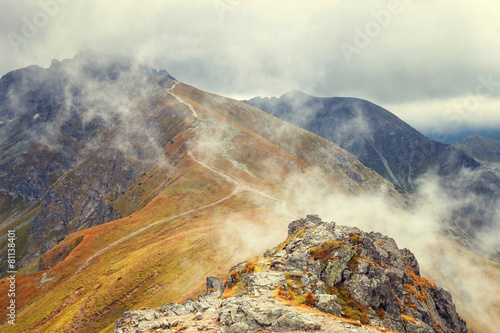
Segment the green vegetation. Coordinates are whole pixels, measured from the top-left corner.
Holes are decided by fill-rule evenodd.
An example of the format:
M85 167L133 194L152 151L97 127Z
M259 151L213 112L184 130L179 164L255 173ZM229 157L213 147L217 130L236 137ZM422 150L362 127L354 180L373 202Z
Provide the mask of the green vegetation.
M37 202L31 208L24 202L18 199L12 200L4 196L0 196L0 209L4 211L7 216L12 210L26 211L23 215L9 225L0 230L0 234L6 234L8 230L15 229L16 231L16 258L19 260L25 256L29 242L29 229L31 225L31 221L40 210L40 206ZM7 248L7 239L6 239L0 243L0 256L2 257L6 256ZM7 270L7 262L3 260L0 264L0 269ZM0 273L0 278L8 275L5 273ZM2 220L0 214L0 221Z
M338 283L338 284L331 288L331 293L336 295L338 298L343 310L344 316L353 320L359 320L361 323L366 325L370 323L367 312L367 308L355 301L349 291L342 283Z
M337 249L343 246L343 244L344 243L331 240L332 241L327 241L316 247L311 248L310 250L311 258L315 260L319 259L326 263L331 259L332 259L332 252Z
M179 301L181 297L192 297L203 292L204 276L225 273L234 259L220 253L234 253L241 244L237 242L227 245L232 250L222 249L220 242L213 242L213 237L224 229L224 219L216 218L220 215L229 216L238 212L240 219L258 219L269 215L269 211L257 209L247 198L248 193L242 193L219 205L197 212L197 220L188 215L158 225L120 244L96 258L76 277L71 277L89 256L117 240L141 228L164 218L185 212L192 208L212 203L230 194L232 190L231 186L215 178L211 172L199 167L191 167L188 172L180 174L169 186L141 210L125 220L120 220L79 231L67 237L43 256L42 265L53 267L45 272L55 279L45 283L44 288L40 289L41 272L19 276L19 297L17 301L20 307L35 303L25 310L15 329L23 331L67 331L80 324L93 331L113 332L112 323L119 317L121 312L137 306L159 307L166 301ZM192 268L173 258L203 263ZM158 184L143 182L142 188L156 189ZM147 290L157 285L159 289L153 295ZM85 319L77 319L81 310L86 313ZM0 292L4 292L4 284L0 284ZM4 316L5 310L0 309L0 316ZM216 259L207 262L207 257ZM89 286L82 290L81 285ZM51 320L57 314L57 320ZM259 269L256 263L255 270Z
M4 220L10 213L17 209L21 208L26 207L26 206L21 197L12 198L11 196L4 194L0 194L0 222Z
M371 307L375 312L377 316L380 320L383 320L385 315L384 305L382 303L381 306L378 308L374 306Z
M78 175L72 170L68 172L66 176L67 178L72 180L76 180L78 179Z
M349 241L352 245L356 245L364 242L364 241L361 237L361 236L356 233L353 232L348 235Z
M247 285L240 274L240 271L232 271L226 282L226 288L223 294L223 298L226 298L235 296L247 290ZM244 267L244 269L242 271L246 269Z
M347 265L348 265L349 270L353 273L356 273L358 269L358 259L360 257L355 255L354 257L349 260Z

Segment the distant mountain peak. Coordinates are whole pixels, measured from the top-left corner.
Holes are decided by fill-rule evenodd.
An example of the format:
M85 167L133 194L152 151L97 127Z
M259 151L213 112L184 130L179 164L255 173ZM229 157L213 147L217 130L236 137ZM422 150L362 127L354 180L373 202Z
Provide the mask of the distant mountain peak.
M429 172L437 172L444 189L455 195L467 196L471 191L481 196L484 200L478 202L474 210L467 207L469 212L475 211L482 212L472 214L457 212L457 217L452 220L471 235L475 235L483 227L494 225L495 221L491 216L495 201L500 199L500 183L495 175L482 168L481 160L500 161L500 142L476 136L469 138L462 147L450 145L431 140L387 110L368 101L352 98L337 97L327 98L312 97L300 92L292 91L279 98L249 100L248 103L286 121L303 128L337 144L357 157L362 163L371 168L402 189L408 192L417 192L419 183L417 180ZM476 172L481 176L473 179L458 180L463 170ZM484 152L480 157L477 152Z
M458 142L453 145L456 148L464 152L469 156L482 163L500 162L500 141L495 139L488 138L477 134L473 134Z
M308 98L313 97L301 91L297 90L291 90L287 92L280 96L280 98Z
M460 141L458 142L465 141L481 141L496 142L500 142L499 140L494 139L477 134L473 134Z
M113 80L121 73L131 71L135 71L147 76L158 77L166 77L175 80L165 69L159 70L138 62L134 57L129 54L125 54L122 52L108 52L90 49L86 49L77 53L73 58L60 60L56 59L52 60L49 69L54 70L58 70L68 68L78 69L91 75L97 75L103 78L107 77Z
M348 97L340 97L322 98L311 96L299 91L293 90L283 95L279 98L263 99L252 99L246 102L277 117L304 128L337 144L355 155L364 163L394 183L409 191L414 190L412 180L422 174L425 168L417 164L440 164L431 157L432 151L436 150L445 151L448 146L430 140L396 116L387 110L366 100ZM458 162L475 167L479 165L466 156ZM454 152L448 152L447 155L454 155Z

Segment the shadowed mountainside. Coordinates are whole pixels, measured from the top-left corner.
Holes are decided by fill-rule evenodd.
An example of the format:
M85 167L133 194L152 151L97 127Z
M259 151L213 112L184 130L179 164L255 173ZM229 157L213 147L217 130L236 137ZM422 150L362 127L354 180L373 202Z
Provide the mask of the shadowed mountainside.
M372 103L361 99L336 97L330 98L313 97L298 91L291 91L278 98L265 98L257 97L244 102L259 108L279 118L301 127L337 144L359 158L362 163L373 169L396 185L410 192L417 192L419 183L419 178L430 175L438 177L442 186L447 190L447 194L458 202L458 207L449 218L453 228L451 232L457 239L481 252L479 244L472 244L470 240L491 228L498 228L496 207L500 199L500 178L457 146L452 146L429 139L390 112ZM488 254L493 256L498 255L494 250Z
M177 127L182 121L182 111L174 112L168 124L158 123L158 110L154 111L154 101L145 101L144 96L151 90L158 89L172 78L165 72L159 72L135 65L127 58L110 58L88 52L77 55L74 60L53 61L49 69L33 66L6 74L0 81L0 225L2 230L15 227L22 242L19 250L21 265L26 265L72 232L113 220L142 208L152 197L153 193L144 194L134 186L141 181L146 184L151 182L142 181L146 172L156 165L157 173L166 173L165 167L161 167L163 148L179 131Z
M473 158L477 161L481 163L500 163L500 141L498 140L488 138L478 135L472 135L454 144L454 147L463 151L468 155Z
M339 97L327 98L313 97L298 91L291 91L278 98L265 98L257 97L245 102L261 109L281 119L285 120L319 135L337 144L355 155L366 165L372 168L389 180L408 191L414 191L414 180L430 169L436 168L440 174L448 174L458 171L461 167L478 168L479 164L461 152L451 146L434 141L427 138L390 112L370 102L355 98L343 98Z

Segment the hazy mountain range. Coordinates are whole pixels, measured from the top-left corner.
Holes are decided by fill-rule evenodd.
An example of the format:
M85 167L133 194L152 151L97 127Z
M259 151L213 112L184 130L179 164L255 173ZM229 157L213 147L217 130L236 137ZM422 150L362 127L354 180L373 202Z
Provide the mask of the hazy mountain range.
M429 140L389 112L366 101L340 98L318 99L295 91L278 99L249 101L258 107L205 92L175 80L167 71L157 71L126 59L86 51L69 60L53 61L49 69L33 66L7 73L0 81L0 204L1 254L7 256L6 230L17 230L17 326L2 323L1 332L112 332L123 311L146 307L159 308L163 303L184 301L203 292L206 276L224 277L231 267L272 247L286 235L288 222L311 212L345 224L394 236L400 247L410 247L419 257L423 271L451 291L458 310L470 327L486 332L497 324L500 267L457 243L456 240L477 250L478 243L492 253L496 244L491 221L483 217L492 212L463 197L465 190L496 200L497 180L494 169L483 165L483 155L474 147L468 151ZM7 294L5 259L3 261L0 294ZM452 218L470 216L471 209L476 209L475 219L465 224ZM6 300L0 299L0 318L6 318ZM432 168L439 177L417 180ZM463 192L449 194L453 184ZM491 237L478 241L487 231Z
M385 109L367 101L354 98L318 98L296 91L291 91L278 98L265 98L257 97L245 102L266 111L279 118L304 128L337 144L356 156L364 164L373 169L399 187L409 192L417 192L419 178L431 175L436 176L449 195L458 198L472 198L458 207L450 218L451 223L474 236L482 228L498 227L497 209L500 196L500 180L496 172L489 167L488 163L498 158L498 141L474 136L468 138L454 145L450 145L431 140Z
M397 185L408 191L415 191L413 181L433 167L441 174L453 173L464 167L474 169L480 164L464 153L451 146L428 139L409 125L388 111L372 103L361 99L336 97L332 98L318 98L296 91L292 91L277 98L264 98L256 97L246 102L280 118L304 128L338 144L343 148L357 156L360 160Z

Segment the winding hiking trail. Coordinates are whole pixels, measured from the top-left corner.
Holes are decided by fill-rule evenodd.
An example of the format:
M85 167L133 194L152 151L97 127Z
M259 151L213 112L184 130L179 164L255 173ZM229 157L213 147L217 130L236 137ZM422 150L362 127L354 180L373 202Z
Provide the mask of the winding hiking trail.
M156 225L193 213L199 210L208 208L214 206L223 202L231 198L237 194L240 190L240 188L236 188L236 189L226 196L212 203L191 209L179 214L163 219L141 228L120 239L116 241L104 248L95 253L84 262L76 272L74 275L78 274L84 269L85 269L92 260L119 244L133 237L138 235Z
M166 90L167 93L176 99L178 103L182 104L188 107L188 108L192 113L195 118L202 120L198 115L191 104L185 102L182 98L177 95L175 95L172 91L179 83L177 80L171 87Z
M187 154L194 162L220 176L228 182L235 186L235 189L228 195L212 203L194 208L191 209L179 214L163 219L141 228L123 237L95 253L86 260L78 269L73 276L75 276L85 269L89 265L92 260L127 240L138 235L147 230L159 224L193 213L199 210L205 209L219 204L235 196L239 192L243 190L255 193L274 201L278 202L282 204L283 211L291 217L295 217L286 209L286 202L280 199L274 197L268 194L255 189L247 185L242 184L235 179L228 175L207 165L199 160L188 150ZM166 91L171 95L180 103L186 105L192 112L195 118L201 119L197 114L192 105L182 100L182 98L172 93L171 90L177 86L179 82L176 82Z
M255 193L272 200L281 203L284 211L291 217L295 216L289 212L286 208L286 202L282 200L272 196L266 193L255 189L247 185L242 184L233 178L226 174L209 166L204 163L200 161L190 152L187 154L197 163L207 169L219 175L229 182L236 186L242 190L244 190Z

